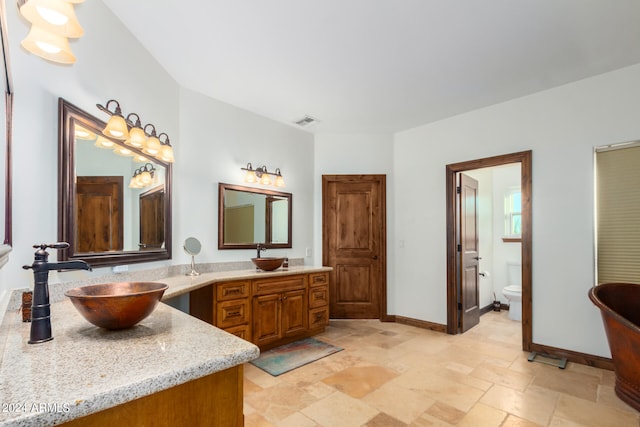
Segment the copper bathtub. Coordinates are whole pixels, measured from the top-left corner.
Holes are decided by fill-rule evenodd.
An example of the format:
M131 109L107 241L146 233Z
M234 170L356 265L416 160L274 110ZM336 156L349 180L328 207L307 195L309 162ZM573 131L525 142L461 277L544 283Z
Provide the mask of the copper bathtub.
M640 411L640 285L624 283L607 283L590 288L589 297L594 304L600 309L613 361L616 378L615 391L619 398L624 401L635 409Z

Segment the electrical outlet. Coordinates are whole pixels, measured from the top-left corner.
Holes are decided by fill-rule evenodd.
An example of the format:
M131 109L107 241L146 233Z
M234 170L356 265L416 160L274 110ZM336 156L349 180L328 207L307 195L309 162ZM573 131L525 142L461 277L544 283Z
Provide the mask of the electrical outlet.
M305 251L305 255L306 257L310 257L312 253L312 251L310 247L307 247Z

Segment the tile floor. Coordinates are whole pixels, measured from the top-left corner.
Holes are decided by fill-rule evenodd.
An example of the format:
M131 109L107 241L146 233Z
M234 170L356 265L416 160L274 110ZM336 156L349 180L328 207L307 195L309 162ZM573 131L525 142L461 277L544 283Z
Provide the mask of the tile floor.
M463 335L453 336L399 324L367 320L332 320L325 333L316 336L322 340L343 347L343 351L274 378L250 364L245 364L244 401L245 427L252 427L324 427L469 426L473 427L494 426L524 427L537 426L572 427L579 426L610 427L640 426L640 414L618 399L613 392L614 378L613 372L571 363L563 370L540 363L527 361L528 354L521 350L520 324L509 320L506 312L490 312L481 317L481 323Z

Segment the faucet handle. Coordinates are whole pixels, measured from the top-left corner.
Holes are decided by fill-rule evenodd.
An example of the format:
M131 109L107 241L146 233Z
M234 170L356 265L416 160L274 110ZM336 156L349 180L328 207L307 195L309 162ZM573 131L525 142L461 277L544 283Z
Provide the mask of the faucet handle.
M47 248L58 249L65 249L69 247L69 243L65 242L55 242L57 243L47 244L33 245L33 248L39 249L38 248L43 250Z

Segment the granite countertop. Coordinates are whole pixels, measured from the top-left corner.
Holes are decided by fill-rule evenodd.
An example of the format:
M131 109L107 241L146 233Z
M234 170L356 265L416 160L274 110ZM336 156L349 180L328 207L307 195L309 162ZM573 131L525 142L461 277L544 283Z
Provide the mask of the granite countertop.
M163 300L167 300L213 283L218 282L231 280L254 279L266 278L276 276L281 276L332 271L331 267L296 266L285 269L281 268L277 270L269 272L255 269L227 271L222 271L202 273L198 276L188 276L184 275L161 278L156 281L166 283L169 287L163 296Z
M53 340L42 344L28 345L30 323L21 322L21 313L15 306L18 290L11 297L12 303L0 302L0 426L50 426L106 409L258 358L259 349L254 345L197 319L165 304L159 304L152 314L133 328L120 331L108 331L94 326L85 320L63 294L70 284L50 285ZM330 271L329 267L296 266L271 272L258 271L254 269L210 272L195 276L175 275L154 279L169 285L162 300L170 299L216 282Z

